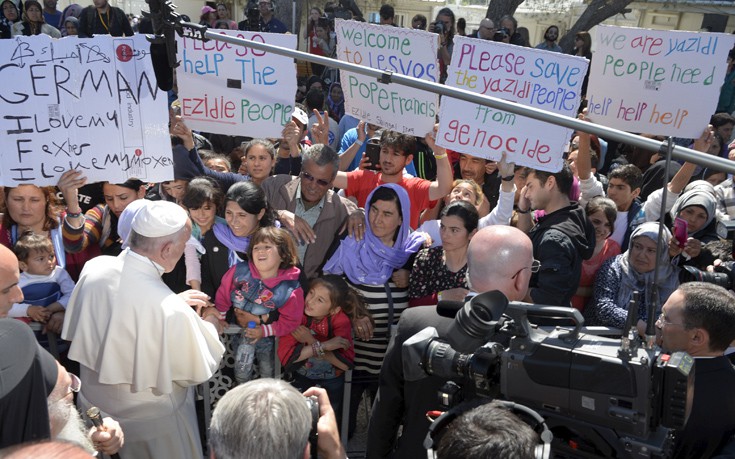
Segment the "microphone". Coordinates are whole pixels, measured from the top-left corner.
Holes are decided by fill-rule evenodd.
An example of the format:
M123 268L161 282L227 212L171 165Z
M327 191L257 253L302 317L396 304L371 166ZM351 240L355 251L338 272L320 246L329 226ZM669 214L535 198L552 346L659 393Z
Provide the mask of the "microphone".
M143 15L151 20L154 36L146 36L151 45L150 50L151 59L159 90L168 91L172 89L174 81L173 70L179 65L176 59L177 47L175 36L175 27L181 23L181 17L173 11L175 7L170 0L146 0L151 12L143 12Z

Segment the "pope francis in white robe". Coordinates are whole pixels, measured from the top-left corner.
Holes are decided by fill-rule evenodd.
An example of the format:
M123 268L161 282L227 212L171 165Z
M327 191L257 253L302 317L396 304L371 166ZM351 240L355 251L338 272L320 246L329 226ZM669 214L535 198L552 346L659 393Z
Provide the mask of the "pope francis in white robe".
M80 363L81 390L78 403L83 410L94 405L121 424L126 441L120 453L123 458L193 458L202 459L202 454L193 396L193 386L209 379L219 366L224 350L214 326L200 318L192 308L164 284L160 276L162 268L147 257L127 249L117 257L101 256L88 261L68 305L62 337L72 342L68 357Z

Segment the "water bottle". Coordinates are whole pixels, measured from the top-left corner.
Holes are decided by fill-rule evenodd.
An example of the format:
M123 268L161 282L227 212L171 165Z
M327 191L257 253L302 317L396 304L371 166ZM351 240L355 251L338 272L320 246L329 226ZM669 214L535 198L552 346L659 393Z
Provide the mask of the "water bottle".
M241 383L246 382L250 380L252 373L255 350L255 346L247 336L245 330L242 330L240 336L240 343L237 348L235 355L235 367L234 371L236 382ZM253 320L248 323L248 329L255 329L256 324Z

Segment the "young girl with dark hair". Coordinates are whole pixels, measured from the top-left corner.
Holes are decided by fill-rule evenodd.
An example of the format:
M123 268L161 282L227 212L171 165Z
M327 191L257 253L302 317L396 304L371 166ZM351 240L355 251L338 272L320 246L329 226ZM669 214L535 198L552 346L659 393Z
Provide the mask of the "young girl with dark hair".
M286 230L270 226L258 229L252 236L247 252L249 261L236 263L224 276L216 295L215 304L222 317L247 329L244 334L255 343L255 355L258 363L260 377L275 377L275 337L285 337L298 328L304 311L304 294L299 282L298 256L293 238ZM256 328L246 328L251 321L257 324ZM236 339L233 348L237 348L240 342Z
M279 358L286 372L291 372L293 379L292 384L301 391L317 385L326 389L333 407L338 417L341 412L344 384L344 372L353 368L354 352L351 320L370 316L362 296L349 286L340 276L326 275L311 282L306 296L304 314L300 325L294 332L281 338L278 345Z

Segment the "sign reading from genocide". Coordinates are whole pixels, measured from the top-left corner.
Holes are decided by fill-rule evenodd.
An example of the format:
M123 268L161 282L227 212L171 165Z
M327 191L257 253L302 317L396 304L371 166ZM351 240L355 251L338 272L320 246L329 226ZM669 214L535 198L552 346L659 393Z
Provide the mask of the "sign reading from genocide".
M207 132L229 135L276 138L280 137L284 126L291 118L297 86L296 69L292 58L250 48L213 40L205 42L177 36L179 66L177 70L177 80L182 117L190 128ZM260 33L222 30L217 33L296 50L297 35Z
M56 184L60 175L71 168L81 170L90 182L106 180L117 184L133 178L154 182L173 179L173 170L166 104L168 94L158 90L149 55L149 45L143 35L128 38L96 37L92 39L65 38L57 41L45 35L0 40L0 73L3 83L0 93L0 132L0 146L2 158L0 165L0 184L7 186L31 183L41 186Z
M438 35L418 30L378 25L337 19L335 25L337 40L337 59L351 63L435 82L439 82L439 65L437 61ZM389 84L383 83L374 78L341 70L341 81L345 99L345 113L385 128L421 137L432 131L440 100L436 94L393 83Z
M696 138L714 113L727 68L727 56L735 41L735 36L730 34L665 31L598 25L596 29L596 51L593 57L588 92L588 117L594 122L622 130L657 135Z
M580 101L580 91L589 63L585 58L466 37L455 37L452 61L448 71L447 85L572 117L576 116ZM447 97L442 99L437 145L457 151L498 161L505 152L509 162L541 170L556 172L561 169L564 149L571 135L570 129L469 102Z

